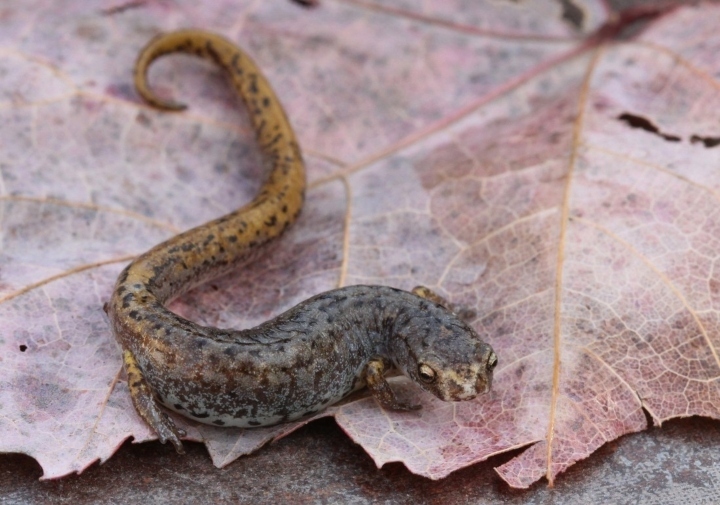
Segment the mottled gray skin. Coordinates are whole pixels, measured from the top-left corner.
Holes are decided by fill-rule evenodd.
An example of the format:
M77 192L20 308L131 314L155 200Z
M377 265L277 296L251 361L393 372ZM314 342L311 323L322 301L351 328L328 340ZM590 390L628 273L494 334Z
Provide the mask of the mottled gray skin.
M165 339L173 342L172 354L163 356L155 349L155 360L145 359L148 353L136 353L146 380L153 384L156 393L167 407L196 420L221 426L253 427L295 420L313 414L366 385L364 374L369 362L379 358L400 370L426 390L445 400L468 400L489 390L492 378L488 363L492 350L468 325L442 306L408 292L384 286L350 286L317 295L259 326L245 331L225 330L180 324L180 317L167 331ZM429 364L439 374L435 381L426 384L417 376L420 363ZM182 366L167 366L179 356L183 357Z

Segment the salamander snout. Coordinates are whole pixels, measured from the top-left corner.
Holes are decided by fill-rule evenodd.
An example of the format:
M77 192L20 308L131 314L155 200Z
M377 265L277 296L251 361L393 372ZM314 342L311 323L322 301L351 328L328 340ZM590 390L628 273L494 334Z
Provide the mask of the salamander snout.
M497 356L488 344L480 343L474 351L450 356L427 355L418 362L417 383L424 389L432 393L443 401L467 401L490 391L492 383L493 371L498 362Z

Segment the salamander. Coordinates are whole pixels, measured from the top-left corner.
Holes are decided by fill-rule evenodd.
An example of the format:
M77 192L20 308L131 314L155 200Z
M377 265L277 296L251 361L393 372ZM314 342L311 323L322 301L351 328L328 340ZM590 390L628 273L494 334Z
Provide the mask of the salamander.
M489 391L498 357L451 304L427 288L419 287L410 292L383 286L353 285L318 294L257 327L243 330L222 329L198 325L168 310L165 304L194 286L229 271L248 254L279 235L298 217L303 204L306 184L304 162L294 133L277 97L255 63L240 48L219 35L196 30L182 30L161 35L151 40L138 57L134 75L137 91L147 102L161 109L182 110L186 105L157 97L148 86L147 69L156 58L179 51L211 60L225 70L247 107L261 152L270 174L254 200L238 210L173 237L137 257L119 275L109 302L104 305L113 333L120 345L133 406L163 442L169 441L182 453L182 432L160 406L202 423L218 426L247 427L266 426L306 418L366 385L381 407L408 411L420 408L397 399L384 375L392 368L399 370L423 389L446 401L464 401Z

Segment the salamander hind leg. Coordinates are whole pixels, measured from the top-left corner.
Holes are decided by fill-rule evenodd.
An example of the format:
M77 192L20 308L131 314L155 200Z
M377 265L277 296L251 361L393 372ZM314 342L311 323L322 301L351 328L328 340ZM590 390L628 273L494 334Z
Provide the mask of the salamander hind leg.
M477 314L474 310L467 307L460 306L453 304L429 288L424 286L415 286L411 292L416 295L436 303L444 307L454 314L462 320L467 322L475 318Z
M366 383L372 394L376 400L383 408L407 411L420 409L422 405L413 405L401 402L397 399L389 384L385 379L384 374L387 368L384 361L378 358L370 361L367 366L365 374Z
M185 452L180 438L187 433L176 427L172 419L163 411L149 386L145 380L134 356L130 351L126 350L122 353L126 370L131 397L136 410L151 428L156 432L161 443L165 444L168 440L174 445L177 452L181 454Z

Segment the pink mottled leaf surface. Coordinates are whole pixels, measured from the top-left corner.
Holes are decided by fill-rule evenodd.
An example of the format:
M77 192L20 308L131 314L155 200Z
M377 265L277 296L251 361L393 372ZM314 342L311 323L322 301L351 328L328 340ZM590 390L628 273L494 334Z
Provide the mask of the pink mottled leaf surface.
M513 487L526 487L544 476L550 479L609 440L646 428L645 409L656 423L692 414L720 418L719 361L720 142L718 60L720 9L706 6L677 10L655 20L631 40L613 43L590 38L609 18L602 2L324 1L314 10L287 2L218 1L210 4L145 2L115 4L70 0L63 2L8 2L0 7L0 295L0 451L28 453L40 462L46 479L60 477L107 459L129 436L140 442L155 438L131 407L119 354L101 309L120 270L132 257L173 234L223 214L250 200L264 177L243 108L213 66L181 55L156 63L151 77L158 90L191 104L186 114L160 113L141 104L132 89L131 70L136 53L154 33L192 25L219 32L245 46L268 75L299 134L312 183L300 222L235 274L208 284L173 302L173 310L203 324L237 328L257 324L317 292L348 284L377 282L407 289L423 283L478 311L473 325L494 347L501 360L492 393L473 402L448 404L420 391L403 378L391 379L399 394L425 406L419 412L385 412L363 394L325 411L380 464L400 460L413 472L433 479L511 448L526 448L497 471ZM212 428L177 418L192 440L204 441L218 467L298 428L296 424L252 431Z

